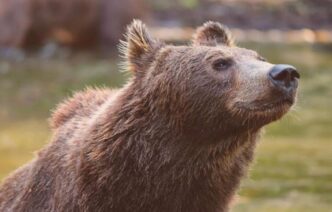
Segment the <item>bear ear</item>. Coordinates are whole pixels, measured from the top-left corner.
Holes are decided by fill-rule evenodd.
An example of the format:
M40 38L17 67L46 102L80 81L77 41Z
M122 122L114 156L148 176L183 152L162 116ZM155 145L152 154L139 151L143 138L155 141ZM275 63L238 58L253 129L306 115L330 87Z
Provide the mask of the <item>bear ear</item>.
M151 63L156 50L160 45L158 41L152 38L147 30L145 25L139 20L135 20L127 27L126 40L124 41L120 41L119 49L122 56L125 60L125 62L123 65L125 69L137 73L144 71L147 67L147 65Z
M230 32L228 28L225 26L217 22L208 21L202 26L197 28L196 32L193 36L193 40L192 40L194 45L215 46L220 45L233 46L234 42Z

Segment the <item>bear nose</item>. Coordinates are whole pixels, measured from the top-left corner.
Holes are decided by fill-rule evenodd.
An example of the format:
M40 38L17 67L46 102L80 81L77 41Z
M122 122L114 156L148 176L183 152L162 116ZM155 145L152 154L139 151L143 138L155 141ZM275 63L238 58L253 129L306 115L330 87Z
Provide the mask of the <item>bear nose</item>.
M290 65L282 64L276 64L269 72L269 77L270 79L274 84L276 86L279 88L288 90L296 87L297 85L297 80L295 80L300 78L300 74L297 72L296 68Z

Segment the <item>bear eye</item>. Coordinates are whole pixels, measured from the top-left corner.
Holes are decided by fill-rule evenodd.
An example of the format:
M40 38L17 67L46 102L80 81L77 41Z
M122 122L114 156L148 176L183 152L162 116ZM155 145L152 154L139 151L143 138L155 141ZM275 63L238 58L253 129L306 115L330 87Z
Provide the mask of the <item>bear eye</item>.
M231 59L227 58L222 58L224 59L219 59L214 62L213 64L213 68L217 71L222 71L226 70L230 67L232 66L233 62Z

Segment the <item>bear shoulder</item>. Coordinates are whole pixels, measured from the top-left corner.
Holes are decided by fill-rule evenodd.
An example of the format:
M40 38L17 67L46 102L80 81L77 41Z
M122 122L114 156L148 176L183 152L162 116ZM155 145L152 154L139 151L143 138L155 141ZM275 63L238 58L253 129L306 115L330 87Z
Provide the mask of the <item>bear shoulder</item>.
M52 129L56 129L68 122L70 120L76 117L90 117L97 109L101 105L111 96L117 91L115 90L104 88L87 88L86 90L79 92L75 93L72 97L59 104L54 111L50 119L50 125Z

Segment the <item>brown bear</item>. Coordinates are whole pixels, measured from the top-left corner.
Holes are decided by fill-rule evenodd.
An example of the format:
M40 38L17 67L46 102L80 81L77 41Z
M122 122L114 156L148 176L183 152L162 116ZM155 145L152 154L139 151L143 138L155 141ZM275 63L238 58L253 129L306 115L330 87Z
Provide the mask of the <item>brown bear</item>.
M285 65L273 65L265 60L255 52L235 46L227 28L218 23L209 22L198 28L190 45L184 46L167 45L151 36L141 21L134 21L128 28L126 42L122 42L121 49L126 59L126 68L132 72L133 76L125 86L118 90L102 89L90 89L78 94L59 106L51 120L54 136L51 143L39 152L36 159L16 171L5 180L0 189L0 211L109 211L120 212L124 211L151 212L206 212L227 211L232 198L253 157L254 149L262 127L270 122L280 119L290 108L295 100L299 75L293 66Z

